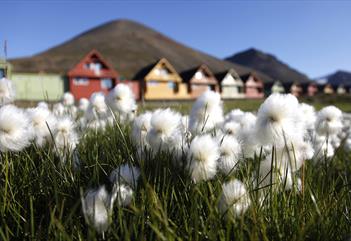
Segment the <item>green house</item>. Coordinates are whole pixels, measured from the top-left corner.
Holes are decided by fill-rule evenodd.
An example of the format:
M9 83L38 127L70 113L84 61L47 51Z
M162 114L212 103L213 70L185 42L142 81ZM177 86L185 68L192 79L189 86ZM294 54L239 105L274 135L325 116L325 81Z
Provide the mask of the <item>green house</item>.
M12 80L16 90L16 100L26 100L37 101L42 100L51 101L55 101L59 100L67 89L67 81L66 77L58 74L36 73L19 73L13 72L11 79Z

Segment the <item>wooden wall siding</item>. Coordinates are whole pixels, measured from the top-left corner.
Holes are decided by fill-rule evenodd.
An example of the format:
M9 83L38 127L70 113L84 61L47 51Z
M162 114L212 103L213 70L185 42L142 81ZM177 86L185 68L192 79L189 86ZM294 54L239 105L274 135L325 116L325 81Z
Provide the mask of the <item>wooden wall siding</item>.
M98 51L92 50L71 69L68 73L70 91L76 99L85 98L90 98L91 94L95 92L101 92L107 94L109 90L115 86L118 82L119 74L114 70L110 64L106 62ZM102 83L102 79L110 79L112 82L110 88L106 88ZM90 65L96 63L100 63L101 69L97 71L89 67ZM75 81L77 79L85 80L79 84Z
M222 90L221 97L225 99L238 98L244 98L245 96L244 92L243 91L244 86L228 85L222 85Z
M190 96L188 95L187 90L187 85L182 83L178 83L178 89L176 92L173 88L172 84L168 82L146 82L146 88L144 94L144 95L145 100L160 100L185 99L189 99Z
M110 90L111 89L103 88L102 89L101 83L101 79L99 78L90 78L92 79L88 79L88 81L87 85L76 85L73 80L72 78L70 81L70 92L74 95L75 99L86 98L90 98L91 95L95 92L101 92L105 94L107 94ZM112 86L115 86L117 82L116 79L112 79Z
M166 99L164 100L179 99L189 99L187 92L186 84L181 84L182 80L178 73L175 70L171 64L165 59L161 59L146 75L144 79L143 89L141 95L144 94L144 100L159 100ZM164 70L166 74L161 74Z
M262 98L264 97L263 88L263 83L260 81L255 79L254 77L250 76L245 85L245 96L248 98Z
M233 98L243 98L245 97L244 90L244 84L241 79L235 79L232 74L228 73L222 81L221 84L221 94L222 98L228 99Z
M216 85L200 84L191 84L191 90L190 95L192 99L194 99L198 97L204 93L204 92L208 90L212 90L218 92L218 87L217 89Z
M182 82L182 80L181 78L172 65L164 58L162 58L151 70L145 77L145 81L163 81L161 82L169 81ZM159 72L163 70L167 71L167 75L163 75Z
M291 94L297 97L301 96L303 92L303 90L301 86L294 84L291 86L290 92Z
M341 95L346 93L346 89L342 86L338 86L337 90L337 94L340 94Z
M12 73L12 80L16 89L16 100L32 100L36 101L43 100L55 101L60 100L64 92L66 91L65 86L67 85L68 79L60 75L51 74L29 73Z
M316 85L312 84L311 83L308 87L307 92L308 96L313 96L317 94L318 92L318 87Z

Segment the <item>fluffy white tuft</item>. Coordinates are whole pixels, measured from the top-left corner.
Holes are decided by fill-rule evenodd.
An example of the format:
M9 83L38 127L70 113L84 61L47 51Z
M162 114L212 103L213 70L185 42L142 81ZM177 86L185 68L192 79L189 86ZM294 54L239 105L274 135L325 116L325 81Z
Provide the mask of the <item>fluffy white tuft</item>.
M225 136L219 140L219 145L220 157L218 161L218 167L219 171L226 175L230 174L230 173L236 169L236 166L241 157L242 153L241 147L239 143L235 137L231 136Z
M192 180L196 183L206 180L212 179L216 175L217 161L220 156L218 144L213 139L210 135L207 134L202 136L196 136L192 141L188 152L187 159L187 167L190 173Z
M0 106L11 103L14 101L15 97L15 90L13 85L11 81L5 78L1 78L0 81Z
M218 126L224 121L222 105L220 94L212 91L207 91L197 98L197 99L193 105L191 111L189 118L189 128L192 133L195 134L206 132Z
M230 214L235 216L236 217L242 215L249 207L251 203L249 195L244 184L240 181L236 179L234 179L222 185L222 195L219 204L219 208L222 213Z
M51 113L49 109L41 107L35 107L37 108L32 108L27 110L28 115L32 125L34 132L34 138L36 145L40 146L40 147L46 144L47 142L51 140L51 134L55 132L57 121L55 116Z
M31 127L29 118L24 111L12 105L6 105L0 108L0 151L4 152L5 151L20 151L29 145L31 140L33 136L33 131Z

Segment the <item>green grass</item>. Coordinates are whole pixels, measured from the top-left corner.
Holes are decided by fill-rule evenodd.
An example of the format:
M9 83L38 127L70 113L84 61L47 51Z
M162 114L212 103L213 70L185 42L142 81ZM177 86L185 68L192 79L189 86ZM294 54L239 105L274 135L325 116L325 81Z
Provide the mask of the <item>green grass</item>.
M346 96L330 95L320 95L313 97L301 97L298 101L312 105L318 110L326 106L330 105L334 105L340 109L345 112L351 112L351 96L345 95ZM235 100L224 100L224 111L227 112L235 108L238 108L244 111L257 111L261 104L263 103L264 99L237 99ZM193 101L185 101L181 102L171 101L154 101L150 102L146 102L143 109L150 110L157 108L165 108L170 107L182 113L189 113L192 105Z
M124 208L115 206L110 227L105 236L106 240L340 240L351 235L351 175L351 167L350 154L340 150L330 162L323 162L315 167L308 160L300 174L304 176L304 189L301 194L295 190L273 192L272 186L261 190L255 190L250 183L251 174L255 172L259 158L242 162L239 169L231 176L241 180L249 186L252 205L244 215L238 218L225 218L218 211L218 204L221 192L221 184L232 177L217 176L214 180L194 185L190 180L186 172L181 168L172 165L174 157L169 153L160 153L153 158L138 160L128 134L130 130L125 127L122 132L114 126L101 133L91 133L80 141L76 155L81 161L80 171L74 168L72 159L63 165L51 152L51 147L40 149L32 146L20 153L1 153L0 167L1 171L0 186L0 240L23 240L27 239L46 240L95 240L103 237L86 225L81 210L80 193L103 184L112 189L107 178L111 171L123 163L131 163L141 168L141 177L131 205ZM258 199L261 191L269 194L262 207Z

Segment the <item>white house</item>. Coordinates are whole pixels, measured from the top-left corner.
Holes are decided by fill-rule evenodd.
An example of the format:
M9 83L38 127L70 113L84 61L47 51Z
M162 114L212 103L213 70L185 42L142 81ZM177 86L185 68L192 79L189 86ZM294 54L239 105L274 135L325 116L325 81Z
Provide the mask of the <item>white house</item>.
M243 98L245 97L244 88L244 84L240 77L236 72L234 69L230 69L230 70L219 73L215 75L217 79L220 83L220 90L222 98L226 99L237 98Z

